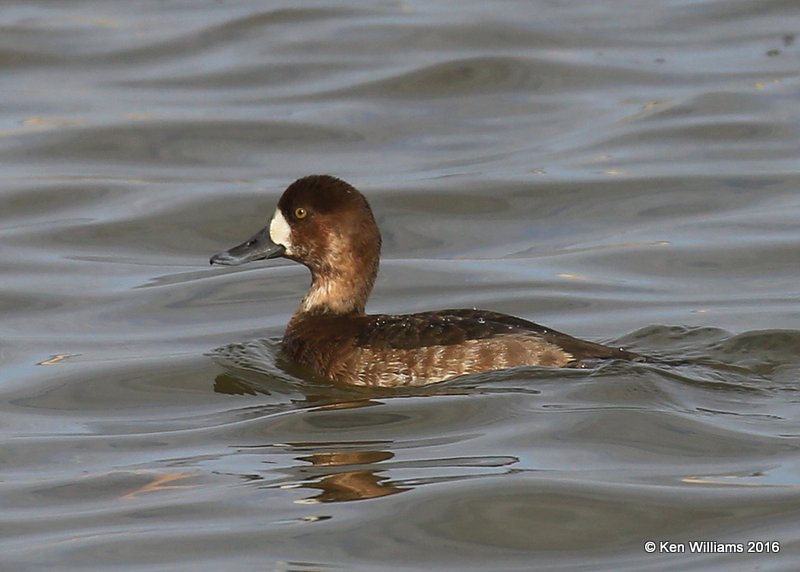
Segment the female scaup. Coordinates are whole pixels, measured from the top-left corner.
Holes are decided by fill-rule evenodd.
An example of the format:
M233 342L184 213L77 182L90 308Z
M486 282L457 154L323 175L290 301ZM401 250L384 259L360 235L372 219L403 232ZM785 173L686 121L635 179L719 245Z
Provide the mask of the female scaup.
M311 287L286 327L281 347L288 358L332 382L383 387L430 384L467 374L527 365L559 367L575 365L586 359L609 358L630 359L637 356L631 352L577 339L526 320L490 311L462 309L435 311L404 315L367 315L365 306L378 272L381 236L366 198L347 182L328 175L313 175L296 180L283 193L269 225L242 244L211 257L210 264L237 265L257 260L284 257L305 265L311 272Z

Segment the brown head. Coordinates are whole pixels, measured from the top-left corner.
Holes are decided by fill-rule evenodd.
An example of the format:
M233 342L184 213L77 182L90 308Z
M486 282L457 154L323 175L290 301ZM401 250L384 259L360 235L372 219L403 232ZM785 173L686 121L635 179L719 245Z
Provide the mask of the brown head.
M270 223L245 243L211 257L211 263L236 265L260 259L282 257L296 261L311 269L312 285L298 312L344 314L363 314L366 302L377 275L381 243L380 233L367 200L359 191L344 181L328 175L313 175L299 179L290 185L282 195Z

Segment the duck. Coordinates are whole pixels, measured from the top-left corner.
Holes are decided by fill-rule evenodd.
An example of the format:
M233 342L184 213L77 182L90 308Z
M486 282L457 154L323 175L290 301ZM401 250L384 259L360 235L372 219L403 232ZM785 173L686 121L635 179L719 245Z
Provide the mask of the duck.
M377 387L422 386L449 380L465 375L524 366L536 366L553 368L582 366L588 362L611 359L634 359L638 355L630 351L579 339L524 319L493 311L473 309L448 309L396 315L366 313L366 305L378 273L382 241L380 232L367 198L348 182L330 175L311 175L296 180L284 191L268 224L245 242L212 256L209 263L231 266L267 259L285 258L306 266L312 275L310 287L288 323L281 344L281 351L288 360L317 378L335 384Z

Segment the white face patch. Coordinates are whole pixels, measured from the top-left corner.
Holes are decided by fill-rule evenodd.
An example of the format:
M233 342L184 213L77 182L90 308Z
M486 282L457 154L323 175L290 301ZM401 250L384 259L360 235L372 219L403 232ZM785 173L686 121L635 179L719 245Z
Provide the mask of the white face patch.
M269 226L270 230L270 237L275 244L282 245L285 249L287 254L291 254L291 229L283 215L279 209L276 209Z

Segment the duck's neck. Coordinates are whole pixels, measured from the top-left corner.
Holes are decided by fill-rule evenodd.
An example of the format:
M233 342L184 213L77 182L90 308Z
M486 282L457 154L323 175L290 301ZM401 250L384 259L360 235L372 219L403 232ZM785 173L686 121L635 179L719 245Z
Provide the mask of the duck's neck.
M341 269L329 272L316 272L312 270L312 284L294 316L319 314L338 315L364 315L366 303L372 289L377 273L377 263L359 272L348 271Z

